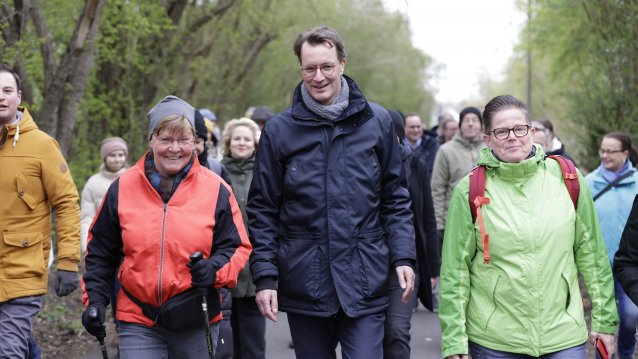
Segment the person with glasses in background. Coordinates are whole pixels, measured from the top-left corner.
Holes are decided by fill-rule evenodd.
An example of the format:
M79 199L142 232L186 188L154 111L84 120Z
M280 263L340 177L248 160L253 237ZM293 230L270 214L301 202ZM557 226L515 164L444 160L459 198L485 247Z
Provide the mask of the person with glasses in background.
M338 33L329 27L321 26L299 34L293 47L299 63L302 80L294 91L292 105L268 121L260 137L247 208L250 238L255 249L250 259L252 280L256 286L256 300L262 315L276 322L279 309L286 312L297 358L336 358L335 349L340 342L343 358L382 358L385 314L389 301L389 276L396 276L403 290L402 301L406 304L414 289L416 253L410 201L399 143L389 114L383 107L367 100L354 81L343 74L346 64L345 47Z
M634 167L637 160L636 151L628 134L620 132L612 132L603 136L600 145L599 152L601 163L597 169L587 175L586 179L594 199L610 263L614 264L614 256L619 247L622 233L630 214L634 197L638 194L638 172ZM629 359L633 357L636 340L634 336L638 322L638 308L627 295L616 278L614 278L614 284L619 320L618 341L617 345L618 349L617 358L622 359Z
M199 164L195 147L195 108L176 96L167 96L149 111L149 151L141 157L135 165L113 182L89 230L83 281L85 311L82 316L82 323L88 332L99 339L105 336L105 308L108 304L116 273L121 286L117 294L116 318L119 322L119 339L120 359L158 358L203 358L215 352L221 318L218 288L235 286L238 276L248 259L251 250L239 207L231 189L220 177ZM207 298L208 324L202 313L202 290ZM188 257L200 251L204 258L195 262ZM211 335L209 343L205 334Z
M547 132L546 134L547 129L545 127L541 122L537 121L532 121L532 126L535 130L534 134L533 135L533 139L534 143L538 144L542 147L544 151L547 149L548 142L547 141Z
M441 145L452 140L458 131L459 129L459 125L458 121L449 114L445 114L445 118L441 121L439 126L440 132L439 137L439 141Z
M443 245L439 316L442 333L442 352L444 358L488 358L521 358L536 357L558 359L586 358L586 342L599 338L613 352L617 318L611 270L590 191L582 175L577 173L580 190L576 209L565 184L560 164L554 159L546 158L542 147L532 142L536 130L532 127L527 106L514 96L505 95L493 98L485 107L483 114L485 128L483 138L486 147L481 150L478 165L484 167L485 190L483 204L477 210L477 220L473 220L470 204L470 175L464 177L455 188L450 204ZM577 277L578 271L582 274L593 303L591 314L591 332L588 333ZM481 175L476 170L471 175Z

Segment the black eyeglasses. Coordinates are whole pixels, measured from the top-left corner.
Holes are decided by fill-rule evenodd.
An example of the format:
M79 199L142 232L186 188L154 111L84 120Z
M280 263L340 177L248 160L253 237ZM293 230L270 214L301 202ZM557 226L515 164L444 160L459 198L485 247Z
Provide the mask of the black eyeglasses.
M513 132L516 137L523 137L527 135L531 126L527 125L518 125L511 128L496 128L491 131L496 139L501 139L499 140L508 139L510 131Z
M599 151L598 152L600 156L602 156L606 154L608 155L612 155L616 153L623 152L625 151L623 150L616 150L599 149Z
M304 66L300 67L302 73L304 77L311 78L309 77L314 77L318 69L319 69L324 76L328 76L332 74L337 66L337 64L331 63L319 65L312 65Z

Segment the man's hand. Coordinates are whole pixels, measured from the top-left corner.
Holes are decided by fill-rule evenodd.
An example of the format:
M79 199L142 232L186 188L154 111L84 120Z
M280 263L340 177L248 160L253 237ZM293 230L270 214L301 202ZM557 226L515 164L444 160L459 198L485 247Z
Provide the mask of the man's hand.
M611 357L611 354L615 353L615 338L613 334L608 334L600 333L593 331L590 332L590 337L589 341L591 345L595 345L595 339L598 338L603 342L607 350Z
M415 274L413 270L410 266L396 266L396 271L399 281L400 287L405 290L402 296L402 301L404 304L407 303L410 297L414 291L415 281Z
M276 323L277 319L276 315L278 311L278 306L277 291L272 289L264 289L256 292L256 298L255 300L262 315Z
M79 281L78 277L78 273L69 271L62 270L58 270L57 273L54 286L57 296L62 297L67 295L74 291L78 287Z
M431 277L430 279L431 283L431 287L433 291L436 287L437 283L439 277Z
M466 354L455 354L453 355L449 356L445 359L468 359L468 355Z

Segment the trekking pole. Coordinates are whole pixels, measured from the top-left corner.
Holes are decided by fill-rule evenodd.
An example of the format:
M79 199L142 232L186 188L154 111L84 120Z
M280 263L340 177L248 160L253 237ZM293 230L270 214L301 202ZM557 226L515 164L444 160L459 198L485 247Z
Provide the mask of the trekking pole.
M207 303L207 288L197 288L198 292L202 294L202 307L204 322L205 332L207 340L207 346L209 357L209 359L214 359L213 347L210 329L209 324L208 312ZM193 265L202 259L203 259L203 255L199 250L190 255L190 264Z
M98 341L101 350L102 356L103 359L109 359L108 353L104 342L105 336L95 336ZM89 310L89 318L93 319L97 319L98 316L97 309L98 308L92 307Z

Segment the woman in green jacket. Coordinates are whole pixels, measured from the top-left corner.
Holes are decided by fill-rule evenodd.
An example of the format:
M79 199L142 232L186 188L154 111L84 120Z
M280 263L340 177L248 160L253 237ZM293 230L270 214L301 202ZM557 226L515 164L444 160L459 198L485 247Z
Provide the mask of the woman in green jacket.
M489 250L485 250L480 230L480 216L474 224L469 204L469 176L465 177L454 190L448 214L443 245L440 312L443 356L447 358L467 358L468 351L474 358L585 358L588 336L577 278L578 271L583 275L592 303L590 342L600 337L610 353L614 352L614 337L617 321L612 275L591 194L582 176L578 174L580 189L576 210L564 182L558 161L546 158L541 146L532 144L534 132L526 105L515 97L506 95L494 98L486 106L483 114L485 130L483 137L486 147L481 152L477 165L485 166L485 195L490 201L480 208Z

